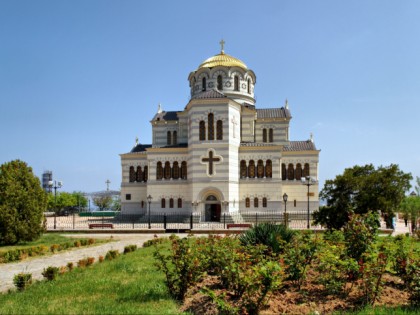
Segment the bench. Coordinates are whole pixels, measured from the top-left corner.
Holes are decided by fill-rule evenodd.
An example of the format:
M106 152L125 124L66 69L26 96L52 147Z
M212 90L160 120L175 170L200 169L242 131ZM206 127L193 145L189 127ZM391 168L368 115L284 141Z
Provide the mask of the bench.
M113 224L109 223L102 223L98 224L94 223L96 224L89 224L89 229L98 228L109 228L113 229Z
M231 223L227 224L227 229L234 228L251 228L252 226L252 224L246 223Z

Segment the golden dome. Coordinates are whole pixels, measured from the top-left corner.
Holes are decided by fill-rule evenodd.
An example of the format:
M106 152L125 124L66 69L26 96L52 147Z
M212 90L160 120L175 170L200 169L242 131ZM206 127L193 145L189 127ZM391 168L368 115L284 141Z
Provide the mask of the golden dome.
M221 53L209 58L203 62L202 62L198 68L198 69L205 68L212 68L218 66L235 67L239 67L244 69L247 70L247 66L240 60L227 54L226 54L222 51Z

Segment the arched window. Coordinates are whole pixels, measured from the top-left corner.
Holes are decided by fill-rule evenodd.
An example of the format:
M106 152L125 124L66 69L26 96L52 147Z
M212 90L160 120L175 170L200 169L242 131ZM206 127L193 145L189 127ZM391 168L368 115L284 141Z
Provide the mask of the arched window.
M178 198L177 202L177 206L178 208L182 208L182 198Z
M170 198L169 203L169 208L174 208L174 199L172 198Z
M143 176L141 166L138 166L137 169L137 174L136 174L137 176L136 181L138 182L142 182Z
M144 201L142 199L141 204L141 208L144 208Z
M157 180L161 180L163 177L163 173L162 162L158 161L160 162L157 162L156 174L156 178Z
M208 116L208 140L214 140L214 115L213 113L209 113Z
M257 208L259 207L259 201L257 197L255 197L254 200L254 207Z
M267 160L266 163L265 172L265 176L268 178L272 178L272 162L271 160Z
M181 178L183 179L187 179L187 162L183 161L181 164Z
M179 171L180 171L178 162L176 160L173 164L173 169L172 167L173 175L173 179L179 179Z
M177 145L177 131L173 131L173 139L172 143L173 145Z
M267 199L265 196L262 200L262 204L263 208L266 208L267 206Z
M255 178L255 164L254 160L250 160L249 162L248 171L248 176L251 178Z
M258 160L257 165L257 177L259 178L263 178L264 176L264 165L262 160Z
M262 139L264 143L267 142L267 130L265 127L263 130L263 139Z
M248 94L251 94L251 81L252 80L248 79L248 83L247 90Z
M171 171L170 162L166 161L168 162L165 162L164 173L165 180L166 178L167 180L171 178Z
M249 208L250 206L250 198L247 197L245 200L245 204L246 208Z
M144 166L143 177L143 181L146 182L148 181L148 166Z
M218 120L217 123L217 140L223 140L223 122L222 120Z
M166 206L166 202L165 198L162 198L161 201L161 208L165 208Z
M302 174L302 167L300 163L299 162L296 166L295 175L295 179L297 180L301 180Z
M246 178L247 176L247 169L246 162L245 160L241 160L240 165L240 177L242 178Z
M273 134L273 130L271 127L269 130L269 142L273 142L274 141L273 137L274 139Z
M171 132L169 131L167 131L167 145L171 145Z
M288 180L294 180L294 168L293 164L290 163L288 166Z
M309 163L305 163L303 172L303 176L305 177L310 176L310 168Z
M205 127L205 123L204 121L200 121L199 126L199 140L205 140L205 133L206 129Z
M239 91L239 78L240 77L236 76L234 78L234 91Z
M129 182L135 182L136 178L136 174L135 171L134 166L130 166L129 173Z
M206 91L206 79L204 76L202 79L202 91Z
M222 77L220 74L217 78L217 89L219 90L223 90L223 82Z
M284 163L282 163L282 180L286 180L287 178L286 164Z

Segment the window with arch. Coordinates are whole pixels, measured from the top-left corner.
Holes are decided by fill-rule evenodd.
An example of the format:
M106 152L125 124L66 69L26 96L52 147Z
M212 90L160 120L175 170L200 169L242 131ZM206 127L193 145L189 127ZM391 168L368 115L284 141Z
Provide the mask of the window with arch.
M246 162L245 160L241 160L240 165L240 177L242 178L246 178L247 176L247 169Z
M202 91L206 91L206 79L204 76L202 79Z
M270 144L272 142L274 142L273 132L273 128L270 128L269 131L269 140Z
M213 113L209 113L208 116L208 140L214 140L214 115Z
M200 121L199 126L199 140L205 140L205 131L206 133L205 123L204 121Z
M170 179L171 177L171 169L170 162L166 161L168 162L165 162L164 172L164 176L166 180Z
M302 166L299 162L296 166L295 175L296 180L301 180L302 176Z
M288 166L288 170L287 172L288 176L288 180L294 180L294 168L293 164L290 163Z
M255 164L254 160L250 160L249 162L248 171L248 176L251 178L255 178Z
M272 178L272 162L271 160L267 160L266 163L265 172L265 176L268 178Z
M259 200L256 196L254 199L254 208L258 208L259 206Z
M169 203L169 208L174 208L174 199L172 198L170 198Z
M185 161L184 160L181 164L181 178L183 179L187 179L187 162Z
M166 208L166 202L165 198L162 198L161 201L161 208Z
M248 94L251 94L251 81L249 78L248 81L247 90Z
M303 171L303 176L305 177L310 176L310 168L309 163L305 163Z
M173 145L177 145L177 131L173 131L172 143Z
M239 78L240 77L236 76L234 78L234 91L239 91Z
M171 145L171 132L169 131L167 131L167 145Z
M250 208L250 198L247 197L245 200L245 204L246 208Z
M178 198L177 202L177 206L178 208L182 208L182 198Z
M146 182L148 181L148 166L144 166L143 177L143 181Z
M142 199L141 204L141 208L144 208L144 201Z
M219 90L223 90L223 80L221 75L218 75L217 80L217 89Z
M262 204L263 208L266 208L267 206L267 199L265 196L262 200Z
M282 180L286 180L287 179L287 175L286 164L284 163L283 162L281 166L282 170Z
M180 174L179 164L176 160L173 164L172 173L173 171L173 179L179 179L179 172Z
M129 182L135 182L136 178L136 174L135 171L134 166L130 166L129 171Z
M138 182L142 182L143 178L142 170L141 166L139 166L137 167L136 178L137 176L136 181Z
M157 180L161 180L163 177L163 173L162 162L158 161L160 162L157 162L156 173L156 178Z
M218 120L217 123L217 140L223 140L223 122L222 120Z
M262 160L258 160L257 165L257 178L263 178L264 176L264 165Z
M264 143L267 142L267 130L265 127L263 130L263 136L262 134L263 139L262 140Z

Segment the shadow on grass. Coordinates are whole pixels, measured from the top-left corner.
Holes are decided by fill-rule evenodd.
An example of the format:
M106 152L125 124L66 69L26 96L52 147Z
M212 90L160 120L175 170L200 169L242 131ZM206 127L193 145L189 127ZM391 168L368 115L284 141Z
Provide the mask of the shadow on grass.
M124 296L117 298L118 303L119 302L149 302L167 300L172 300L172 299L169 294L169 293L161 291L149 290L151 291L143 292L137 292Z

